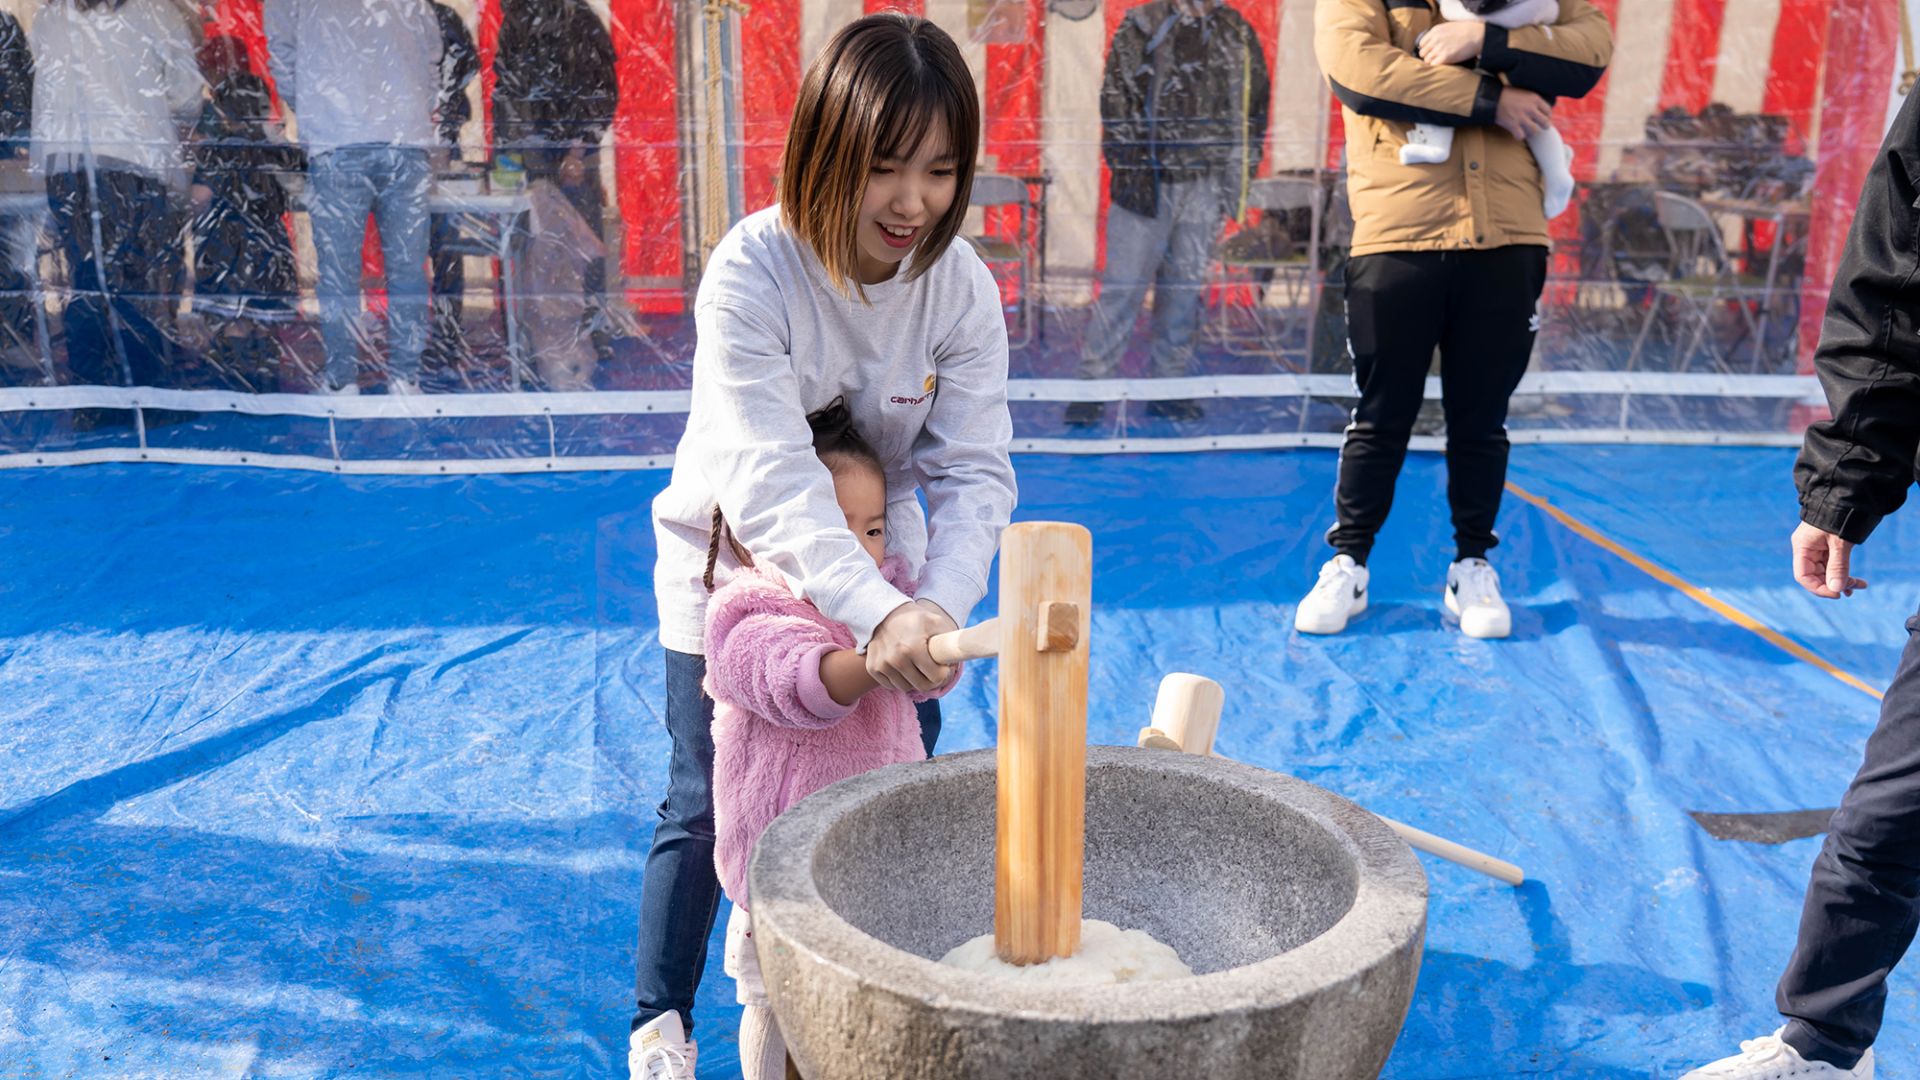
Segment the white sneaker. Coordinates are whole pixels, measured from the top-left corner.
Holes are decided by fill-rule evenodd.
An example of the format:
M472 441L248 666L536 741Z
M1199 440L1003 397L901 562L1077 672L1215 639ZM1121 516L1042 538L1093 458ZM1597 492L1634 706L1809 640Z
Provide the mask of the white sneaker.
M1684 1074L1679 1080L1827 1080L1870 1080L1874 1072L1873 1054L1870 1048L1852 1069L1844 1070L1825 1062L1809 1062L1779 1037L1784 1027L1769 1035L1741 1042L1741 1054L1718 1060Z
M1341 553L1322 565L1317 583L1296 609L1295 627L1298 632L1317 634L1335 634L1345 630L1349 620L1365 611L1368 604L1369 573L1366 567L1357 563L1349 556Z
M398 376L393 376L388 379L387 392L391 396L406 396L417 395L420 391L417 382Z
M685 1036L681 1020L676 1011L669 1010L634 1032L630 1040L629 1065L630 1080L694 1080L697 1045Z
M337 386L330 385L323 379L317 391L318 395L338 397L352 397L359 396L360 389L356 381Z
M1463 633L1472 638L1507 638L1511 630L1511 612L1500 594L1498 575L1485 559L1471 558L1454 562L1450 567L1444 596L1446 609L1459 619Z

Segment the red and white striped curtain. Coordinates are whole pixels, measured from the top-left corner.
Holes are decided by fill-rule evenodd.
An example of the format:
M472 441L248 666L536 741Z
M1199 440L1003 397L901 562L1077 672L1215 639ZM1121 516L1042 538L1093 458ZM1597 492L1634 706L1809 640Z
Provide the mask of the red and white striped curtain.
M1891 89L1903 65L1901 4L1920 0L1595 0L1614 22L1618 45L1608 77L1587 98L1560 103L1556 120L1576 155L1575 172L1583 181L1610 178L1624 148L1640 141L1647 117L1671 106L1694 112L1710 103L1786 117L1790 152L1805 151L1817 161L1814 225L1805 290L1804 334L1817 336L1818 312L1862 177L1890 114ZM1108 0L1082 19L1048 10L1045 0L754 0L739 21L742 134L739 186L749 211L772 201L784 128L804 66L838 26L870 10L898 10L932 19L959 40L981 90L985 120L984 165L998 172L1048 175L1048 298L1057 304L1084 301L1102 257L1106 186L1099 150L1098 87L1106 43L1136 0ZM613 136L614 189L625 226L624 270L643 310L677 310L682 301L683 220L677 111L678 48L674 6L667 0L595 0L612 27L623 91ZM1272 106L1265 171L1338 163L1341 124L1312 58L1313 0L1231 0L1265 41L1273 69ZM499 0L455 0L474 25L484 62L471 141L485 143ZM243 36L264 62L257 0L215 0L210 27ZM1555 227L1572 236L1579 224L1568 214ZM988 230L1010 229L1012 222L989 221Z

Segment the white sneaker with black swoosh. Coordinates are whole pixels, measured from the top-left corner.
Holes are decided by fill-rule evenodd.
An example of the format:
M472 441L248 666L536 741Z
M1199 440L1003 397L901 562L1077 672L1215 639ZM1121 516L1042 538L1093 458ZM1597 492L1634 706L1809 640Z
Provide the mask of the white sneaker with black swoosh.
M1484 558L1468 558L1451 563L1444 595L1446 610L1459 619L1463 633L1471 637L1487 639L1507 637L1511 631L1510 609L1501 596L1497 573Z
M1367 609L1369 575L1366 566L1357 563L1348 555L1340 554L1322 565L1316 585L1301 601L1296 611L1295 627L1298 632L1316 634L1335 634L1344 630L1350 619Z

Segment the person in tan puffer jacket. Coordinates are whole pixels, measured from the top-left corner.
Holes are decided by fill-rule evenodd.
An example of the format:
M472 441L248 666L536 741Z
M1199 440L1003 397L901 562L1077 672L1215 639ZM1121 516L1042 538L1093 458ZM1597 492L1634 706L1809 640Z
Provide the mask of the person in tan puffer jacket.
M1367 556L1390 507L1435 350L1439 349L1447 430L1448 491L1457 548L1442 598L1469 636L1499 638L1511 632L1511 616L1486 555L1498 542L1493 529L1507 472L1508 442L1504 426L1509 397L1525 371L1540 322L1537 303L1545 282L1549 243L1540 170L1524 139L1550 125L1553 98L1587 94L1601 77L1611 56L1612 32L1604 15L1587 0L1562 0L1557 23L1508 29L1485 22L1443 22L1431 0L1317 0L1315 46L1320 65L1344 108L1353 240L1346 284L1349 345L1359 397L1343 444L1336 490L1336 523L1327 535L1335 554L1295 613L1298 631L1335 634L1368 605ZM1416 122L1454 127L1451 156L1440 164L1401 164L1400 152ZM1491 14L1501 0L1482 0L1478 14Z

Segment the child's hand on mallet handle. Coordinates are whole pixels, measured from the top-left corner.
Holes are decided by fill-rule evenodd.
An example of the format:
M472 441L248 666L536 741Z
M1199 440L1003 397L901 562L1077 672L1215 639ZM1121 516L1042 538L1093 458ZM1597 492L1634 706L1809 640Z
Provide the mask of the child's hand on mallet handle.
M946 612L930 600L921 599L902 605L890 613L875 630L866 652L867 670L878 684L891 689L926 692L939 688L951 675L951 669L934 661L929 651L928 640L935 635L956 630L956 624Z

